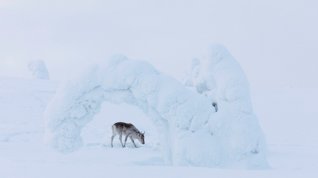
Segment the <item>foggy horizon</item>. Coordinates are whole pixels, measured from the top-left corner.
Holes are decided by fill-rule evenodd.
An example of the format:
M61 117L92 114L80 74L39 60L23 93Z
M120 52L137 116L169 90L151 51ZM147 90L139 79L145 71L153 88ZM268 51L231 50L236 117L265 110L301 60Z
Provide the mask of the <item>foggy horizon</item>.
M147 61L155 66L159 71L180 79L190 65L193 58L203 56L209 44L223 44L239 62L244 70L252 86L258 86L262 87L274 85L284 87L318 87L318 81L313 79L318 73L314 66L318 57L316 52L318 39L318 25L313 23L318 17L318 12L314 10L318 3L308 0L299 2L282 0L278 1L256 2L246 0L238 1L230 0L221 2L204 0L199 3L191 0L157 1L146 1L140 0L132 2L128 1L63 1L45 2L34 0L26 2L21 0L10 1L2 0L0 4L0 76L31 78L31 75L27 68L27 61L39 59L45 60L51 76L52 80L61 80L72 71L76 71L99 60L106 59L115 54L124 54L131 58Z

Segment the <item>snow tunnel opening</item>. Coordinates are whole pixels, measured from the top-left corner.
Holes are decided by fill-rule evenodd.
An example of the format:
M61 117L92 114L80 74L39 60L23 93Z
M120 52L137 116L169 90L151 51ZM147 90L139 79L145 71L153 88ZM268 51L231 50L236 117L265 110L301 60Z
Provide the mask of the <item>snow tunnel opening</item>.
M97 145L102 145L105 147L110 147L112 132L111 128L114 123L118 122L122 122L131 123L136 126L137 129L142 132L145 132L145 145L143 145L137 141L135 142L138 147L147 147L156 148L160 145L158 138L158 132L155 125L152 121L141 109L136 106L130 104L124 103L114 103L105 101L101 104L100 111L95 114L92 119L83 129L81 133L81 137L83 138L84 145L90 146ZM114 140L114 148L121 148L120 142L118 136ZM134 146L129 139L127 143L127 148L131 148ZM124 142L124 136L123 139Z

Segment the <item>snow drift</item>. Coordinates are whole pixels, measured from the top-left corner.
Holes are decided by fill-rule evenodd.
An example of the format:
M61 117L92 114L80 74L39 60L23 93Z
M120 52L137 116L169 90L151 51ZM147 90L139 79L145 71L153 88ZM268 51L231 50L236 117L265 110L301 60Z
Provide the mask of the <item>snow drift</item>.
M56 95L45 111L46 124L46 138L49 144L61 152L70 152L76 150L82 145L81 130L93 117L99 110L102 102L106 101L116 103L124 102L137 106L148 115L157 127L160 137L161 150L167 164L187 166L230 167L261 168L267 166L264 139L250 102L247 81L240 67L232 57L223 47L218 46L210 49L211 55L203 60L208 65L201 65L201 60L197 60L193 68L195 75L188 76L187 85L197 88L197 92L190 89L174 79L159 72L146 62L135 60L131 60L124 56L116 56L89 69L85 74L67 82L58 90ZM213 101L217 103L218 111L212 105Z

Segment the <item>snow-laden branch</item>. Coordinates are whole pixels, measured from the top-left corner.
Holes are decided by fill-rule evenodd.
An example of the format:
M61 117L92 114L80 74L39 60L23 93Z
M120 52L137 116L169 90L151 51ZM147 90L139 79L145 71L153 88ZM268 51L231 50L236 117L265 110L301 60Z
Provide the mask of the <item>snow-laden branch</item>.
M215 47L210 50L211 55L205 58L207 64L202 67L198 59L196 65L202 69L195 71L195 77L189 77L187 84L197 88L197 92L190 89L171 77L161 74L149 64L143 61L131 60L123 56L117 56L92 68L82 76L71 80L59 89L55 97L46 110L46 138L50 145L62 152L69 152L77 149L82 145L81 130L93 117L100 107L101 103L105 101L117 103L125 102L137 106L149 116L155 124L161 136L160 143L165 160L169 164L188 166L231 167L238 166L251 168L267 166L263 135L250 103L247 80L238 64L223 47ZM212 105L213 101L218 104L218 112ZM204 66L208 68L203 70Z

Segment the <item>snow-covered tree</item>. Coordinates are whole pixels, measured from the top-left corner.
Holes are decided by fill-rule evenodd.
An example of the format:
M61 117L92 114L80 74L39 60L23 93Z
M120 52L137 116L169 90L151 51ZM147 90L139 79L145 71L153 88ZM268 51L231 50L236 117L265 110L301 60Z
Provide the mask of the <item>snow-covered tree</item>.
M31 71L33 76L37 79L40 79L49 80L49 73L46 66L44 61L42 60L33 60L29 62L28 65L29 70Z
M157 71L149 64L143 61L131 60L124 56L116 56L107 61L93 67L81 76L66 83L59 90L45 112L46 124L46 137L49 144L59 151L66 152L74 151L82 145L81 130L93 117L99 110L102 102L106 101L116 103L124 102L137 106L148 115L150 119L154 122L161 137L160 142L162 152L167 164L190 166L231 167L263 168L267 166L265 144L262 132L250 103L247 80L240 67L230 54L221 46L210 49L210 55L203 60L199 59L193 63L196 65L194 78L189 79L188 85L196 87L198 92L191 90L178 81ZM212 108L212 102L218 103L218 110ZM204 61L208 65L201 65Z

